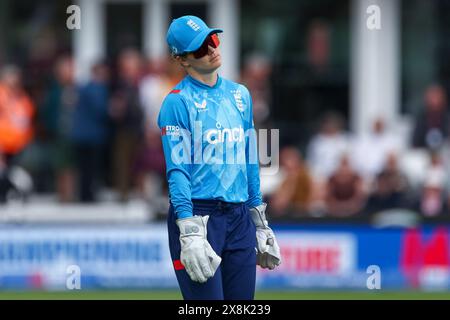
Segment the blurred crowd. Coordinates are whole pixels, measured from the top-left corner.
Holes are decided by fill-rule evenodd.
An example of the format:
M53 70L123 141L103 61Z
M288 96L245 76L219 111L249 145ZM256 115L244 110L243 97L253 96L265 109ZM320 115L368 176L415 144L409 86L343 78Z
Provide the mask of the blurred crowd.
M59 56L46 69L37 64L20 68L14 65L2 65L0 71L0 203L8 202L8 198L18 194L25 199L31 193L54 193L61 203L75 202L92 203L98 201L101 190L114 190L116 201L124 202L135 196L144 199L163 215L167 205L167 191L164 162L159 131L156 121L162 99L184 75L182 69L170 59L146 60L138 50L129 48L121 51L114 61L99 61L92 66L90 80L82 84L76 82L73 56L65 54ZM370 133L356 136L344 129L346 125L342 117L335 113L326 113L304 149L295 144L282 145L280 151L280 169L276 176L263 178L279 181L275 187L264 193L272 218L294 218L308 216L334 216L343 217L381 212L392 209L412 210L426 216L446 215L450 202L449 112L446 90L439 84L431 84L423 94L423 107L414 120L411 136L404 140L393 129L394 123L386 123L381 115L374 119ZM256 128L265 128L273 126L271 119L272 102L270 81L272 68L269 60L262 55L250 55L244 62L240 81L248 87L253 97Z
M26 198L29 194L22 188L20 175L14 174L19 167L31 177L33 193L56 193L58 201L66 203L75 202L92 203L98 201L99 193L105 189L113 190L117 201L124 202L135 196L153 203L167 202L166 193L164 159L156 119L163 98L183 76L182 70L169 59L146 61L138 50L130 48L122 51L114 62L100 61L92 66L89 81L81 84L76 82L73 56L66 54L59 56L46 74L40 71L37 76L42 79L25 86L28 69L10 65L1 66L0 74L0 202L8 202L8 197L19 196Z
M344 217L377 214L393 210L416 213L424 217L433 217L447 215L450 204L450 169L449 113L446 89L441 84L430 84L424 92L422 108L412 121L410 136L403 137L394 129L395 123L387 124L381 115L373 120L372 128L369 133L357 136L345 130L345 125L339 114L331 113L324 115L317 133L310 139L306 149L303 153L295 146L285 146L280 150L280 185L267 196L273 218L292 218L304 216L323 216Z

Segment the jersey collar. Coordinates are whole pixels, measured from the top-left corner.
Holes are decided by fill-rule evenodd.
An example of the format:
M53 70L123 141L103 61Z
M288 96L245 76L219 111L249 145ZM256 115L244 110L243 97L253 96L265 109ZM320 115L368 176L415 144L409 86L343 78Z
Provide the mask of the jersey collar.
M221 85L222 79L218 74L217 76L217 80L214 86L210 86L199 81L189 75L187 75L187 79L194 85L201 88L206 89L215 89L217 88Z

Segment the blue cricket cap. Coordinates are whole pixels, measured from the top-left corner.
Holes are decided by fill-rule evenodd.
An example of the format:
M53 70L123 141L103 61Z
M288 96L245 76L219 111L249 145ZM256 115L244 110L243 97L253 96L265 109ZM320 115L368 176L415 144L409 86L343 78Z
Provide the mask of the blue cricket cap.
M189 52L193 52L200 48L207 36L213 33L219 33L224 31L222 29L214 28L209 28L203 20L195 16L187 15L173 20L169 27L166 38L168 44L172 54L175 55L181 55Z

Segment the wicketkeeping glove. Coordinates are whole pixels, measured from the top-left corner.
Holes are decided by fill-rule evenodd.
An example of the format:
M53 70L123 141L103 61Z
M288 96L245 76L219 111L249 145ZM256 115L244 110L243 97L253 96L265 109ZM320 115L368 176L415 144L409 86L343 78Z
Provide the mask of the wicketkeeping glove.
M253 221L256 227L256 234L258 250L257 255L257 264L263 268L267 268L273 270L277 266L281 264L281 258L280 249L277 243L273 230L268 226L268 222L266 218L265 212L267 204L264 203L256 207L250 209L250 213Z
M180 259L192 281L203 283L213 276L221 262L221 258L216 254L207 240L207 223L210 216L195 216L191 217L175 220L180 230L180 236L181 250Z

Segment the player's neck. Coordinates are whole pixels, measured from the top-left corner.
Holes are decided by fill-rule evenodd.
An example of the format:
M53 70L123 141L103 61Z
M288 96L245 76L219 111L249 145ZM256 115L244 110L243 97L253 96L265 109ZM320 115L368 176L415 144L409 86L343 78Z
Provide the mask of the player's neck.
M218 75L217 71L214 71L210 73L206 73L204 74L196 72L192 70L190 71L192 72L188 72L189 75L196 80L207 85L211 87L215 86L218 80Z

